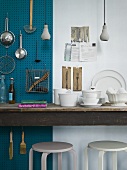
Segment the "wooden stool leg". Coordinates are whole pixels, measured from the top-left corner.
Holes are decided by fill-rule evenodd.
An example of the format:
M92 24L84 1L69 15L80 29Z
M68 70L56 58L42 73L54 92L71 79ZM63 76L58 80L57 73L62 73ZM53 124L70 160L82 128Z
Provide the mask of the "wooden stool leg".
M77 158L76 151L73 149L69 150L69 152L73 154L73 160L74 170L77 170Z
M58 170L62 170L62 153L58 153Z
M33 149L31 148L29 152L29 170L33 170Z
M103 163L104 153L106 152L102 151L99 151L99 158L98 163L99 167L98 165L99 169L98 167L99 170L103 170Z
M51 153L42 153L41 160L41 170L47 170L47 156Z
M113 170L117 170L117 152L115 150L112 154L113 158Z
M85 150L85 170L88 170L88 147L86 147Z

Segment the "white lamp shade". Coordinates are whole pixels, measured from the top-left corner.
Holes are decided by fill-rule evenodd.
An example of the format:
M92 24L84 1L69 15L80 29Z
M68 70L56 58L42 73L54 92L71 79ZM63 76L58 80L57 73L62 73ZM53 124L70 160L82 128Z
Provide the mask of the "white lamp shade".
M100 36L100 40L104 41L108 41L109 39L109 35L107 30L107 26L106 23L104 23L101 35Z
M48 25L44 25L44 27L43 32L41 36L42 40L49 40L50 39L50 35L48 29Z

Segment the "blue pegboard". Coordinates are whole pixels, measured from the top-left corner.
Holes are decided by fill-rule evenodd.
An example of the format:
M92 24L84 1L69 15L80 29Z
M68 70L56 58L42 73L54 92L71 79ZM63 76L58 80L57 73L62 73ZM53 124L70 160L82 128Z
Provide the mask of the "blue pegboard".
M9 47L8 51L8 55L12 57L15 60L16 64L15 70L11 73L7 75L6 76L6 81L7 89L9 88L10 78L14 77L15 81L16 97L16 102L18 103L22 101L20 100L29 99L46 100L49 102L47 103L52 102L52 49L53 27L53 9L52 0L46 0L46 20L49 27L49 31L51 35L51 39L47 41L42 41L41 36L45 22L44 15L44 0L33 0L33 24L37 29L34 33L30 34L26 33L23 29L24 25L29 25L29 0L11 0L11 2L8 0L0 0L1 13L0 18L1 23L0 24L0 32L3 32L5 28L5 19L8 12L9 24L9 30L14 33L15 37L15 43L11 46ZM50 70L49 85L49 92L45 94L32 93L32 94L25 92L26 78L26 68L40 69L44 69L44 68L46 64L46 69ZM28 55L25 59L19 60L15 57L15 52L19 47L19 38L20 30L21 30L23 37L23 48L27 49ZM38 40L38 58L42 61L39 63L35 63L36 51L36 40ZM0 46L0 56L5 56L6 52L6 50L1 44Z
M49 27L49 31L51 35L51 40L47 41L41 40L41 35L43 31L43 27L45 22L44 19L44 0L33 0L33 26L36 26L37 30L32 34L28 34L24 31L23 26L29 24L29 0L0 0L1 13L0 18L0 32L4 32L5 19L8 12L9 24L9 30L15 34L15 42L8 50L8 55L12 57L15 60L16 64L15 70L10 74L6 75L6 80L7 90L9 87L11 77L14 77L15 81L16 98L16 102L20 102L23 99L29 99L27 100L34 99L39 100L44 99L48 101L48 103L52 101L52 49L53 27L53 4L52 0L46 0L47 6L46 13L47 19L47 23ZM34 143L45 141L52 141L52 127L24 127L25 133L25 139L27 146L27 155L19 155L19 145L21 141L21 127L13 127L14 139L14 156L13 160L9 160L8 152L9 142L9 134L11 127L0 127L0 170L28 170L28 154L29 150ZM26 68L40 69L44 69L46 63L46 69L50 70L49 85L49 93L44 94L32 93L25 93L26 77ZM27 49L28 55L25 59L21 60L16 59L15 55L15 51L19 48L19 35L21 29L23 37L23 48ZM40 170L40 153L34 153L34 170ZM41 61L39 64L34 62L36 54L36 40L38 40L38 56ZM5 56L7 50L0 44L0 56ZM53 157L49 156L48 161L48 166L49 164L48 170L52 169L52 158Z
M20 153L20 149L21 137L22 127L12 127L14 128L8 127L0 127L0 166L0 170L28 170L29 164L29 151L31 147L34 143L43 142L52 141L52 127L23 127L25 133L25 137L26 149L27 150L26 154L21 155ZM41 170L41 153L35 152L34 153L34 163L33 161L34 166L34 170ZM13 158L11 161L9 158L9 138L10 132L11 128L13 132ZM48 163L48 170L51 170L52 168L52 155L49 155L47 165Z

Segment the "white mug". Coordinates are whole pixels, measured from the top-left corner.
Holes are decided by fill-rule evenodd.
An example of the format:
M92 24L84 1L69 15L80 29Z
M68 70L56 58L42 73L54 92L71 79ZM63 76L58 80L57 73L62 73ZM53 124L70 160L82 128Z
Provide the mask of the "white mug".
M54 104L59 105L60 105L60 102L59 95L57 94L62 93L66 93L67 91L67 89L54 89Z

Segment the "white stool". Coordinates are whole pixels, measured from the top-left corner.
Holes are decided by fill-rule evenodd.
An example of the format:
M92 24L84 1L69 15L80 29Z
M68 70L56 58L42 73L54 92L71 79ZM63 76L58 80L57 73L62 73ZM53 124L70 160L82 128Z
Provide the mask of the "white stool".
M88 148L94 149L99 151L98 165L98 169L101 170L103 170L103 159L105 152L112 152L113 164L113 170L117 170L117 152L122 151L126 151L127 153L127 143L120 142L116 141L97 141L89 143L87 147L85 149L85 170L88 170Z
M77 170L77 158L75 150L73 149L73 145L69 143L61 142L43 142L39 143L32 145L32 147L29 152L29 170L33 170L33 151L42 152L41 161L41 170L47 170L47 156L51 153L58 153L58 170L62 170L62 153L65 152L69 152L73 154L73 158L74 170Z

